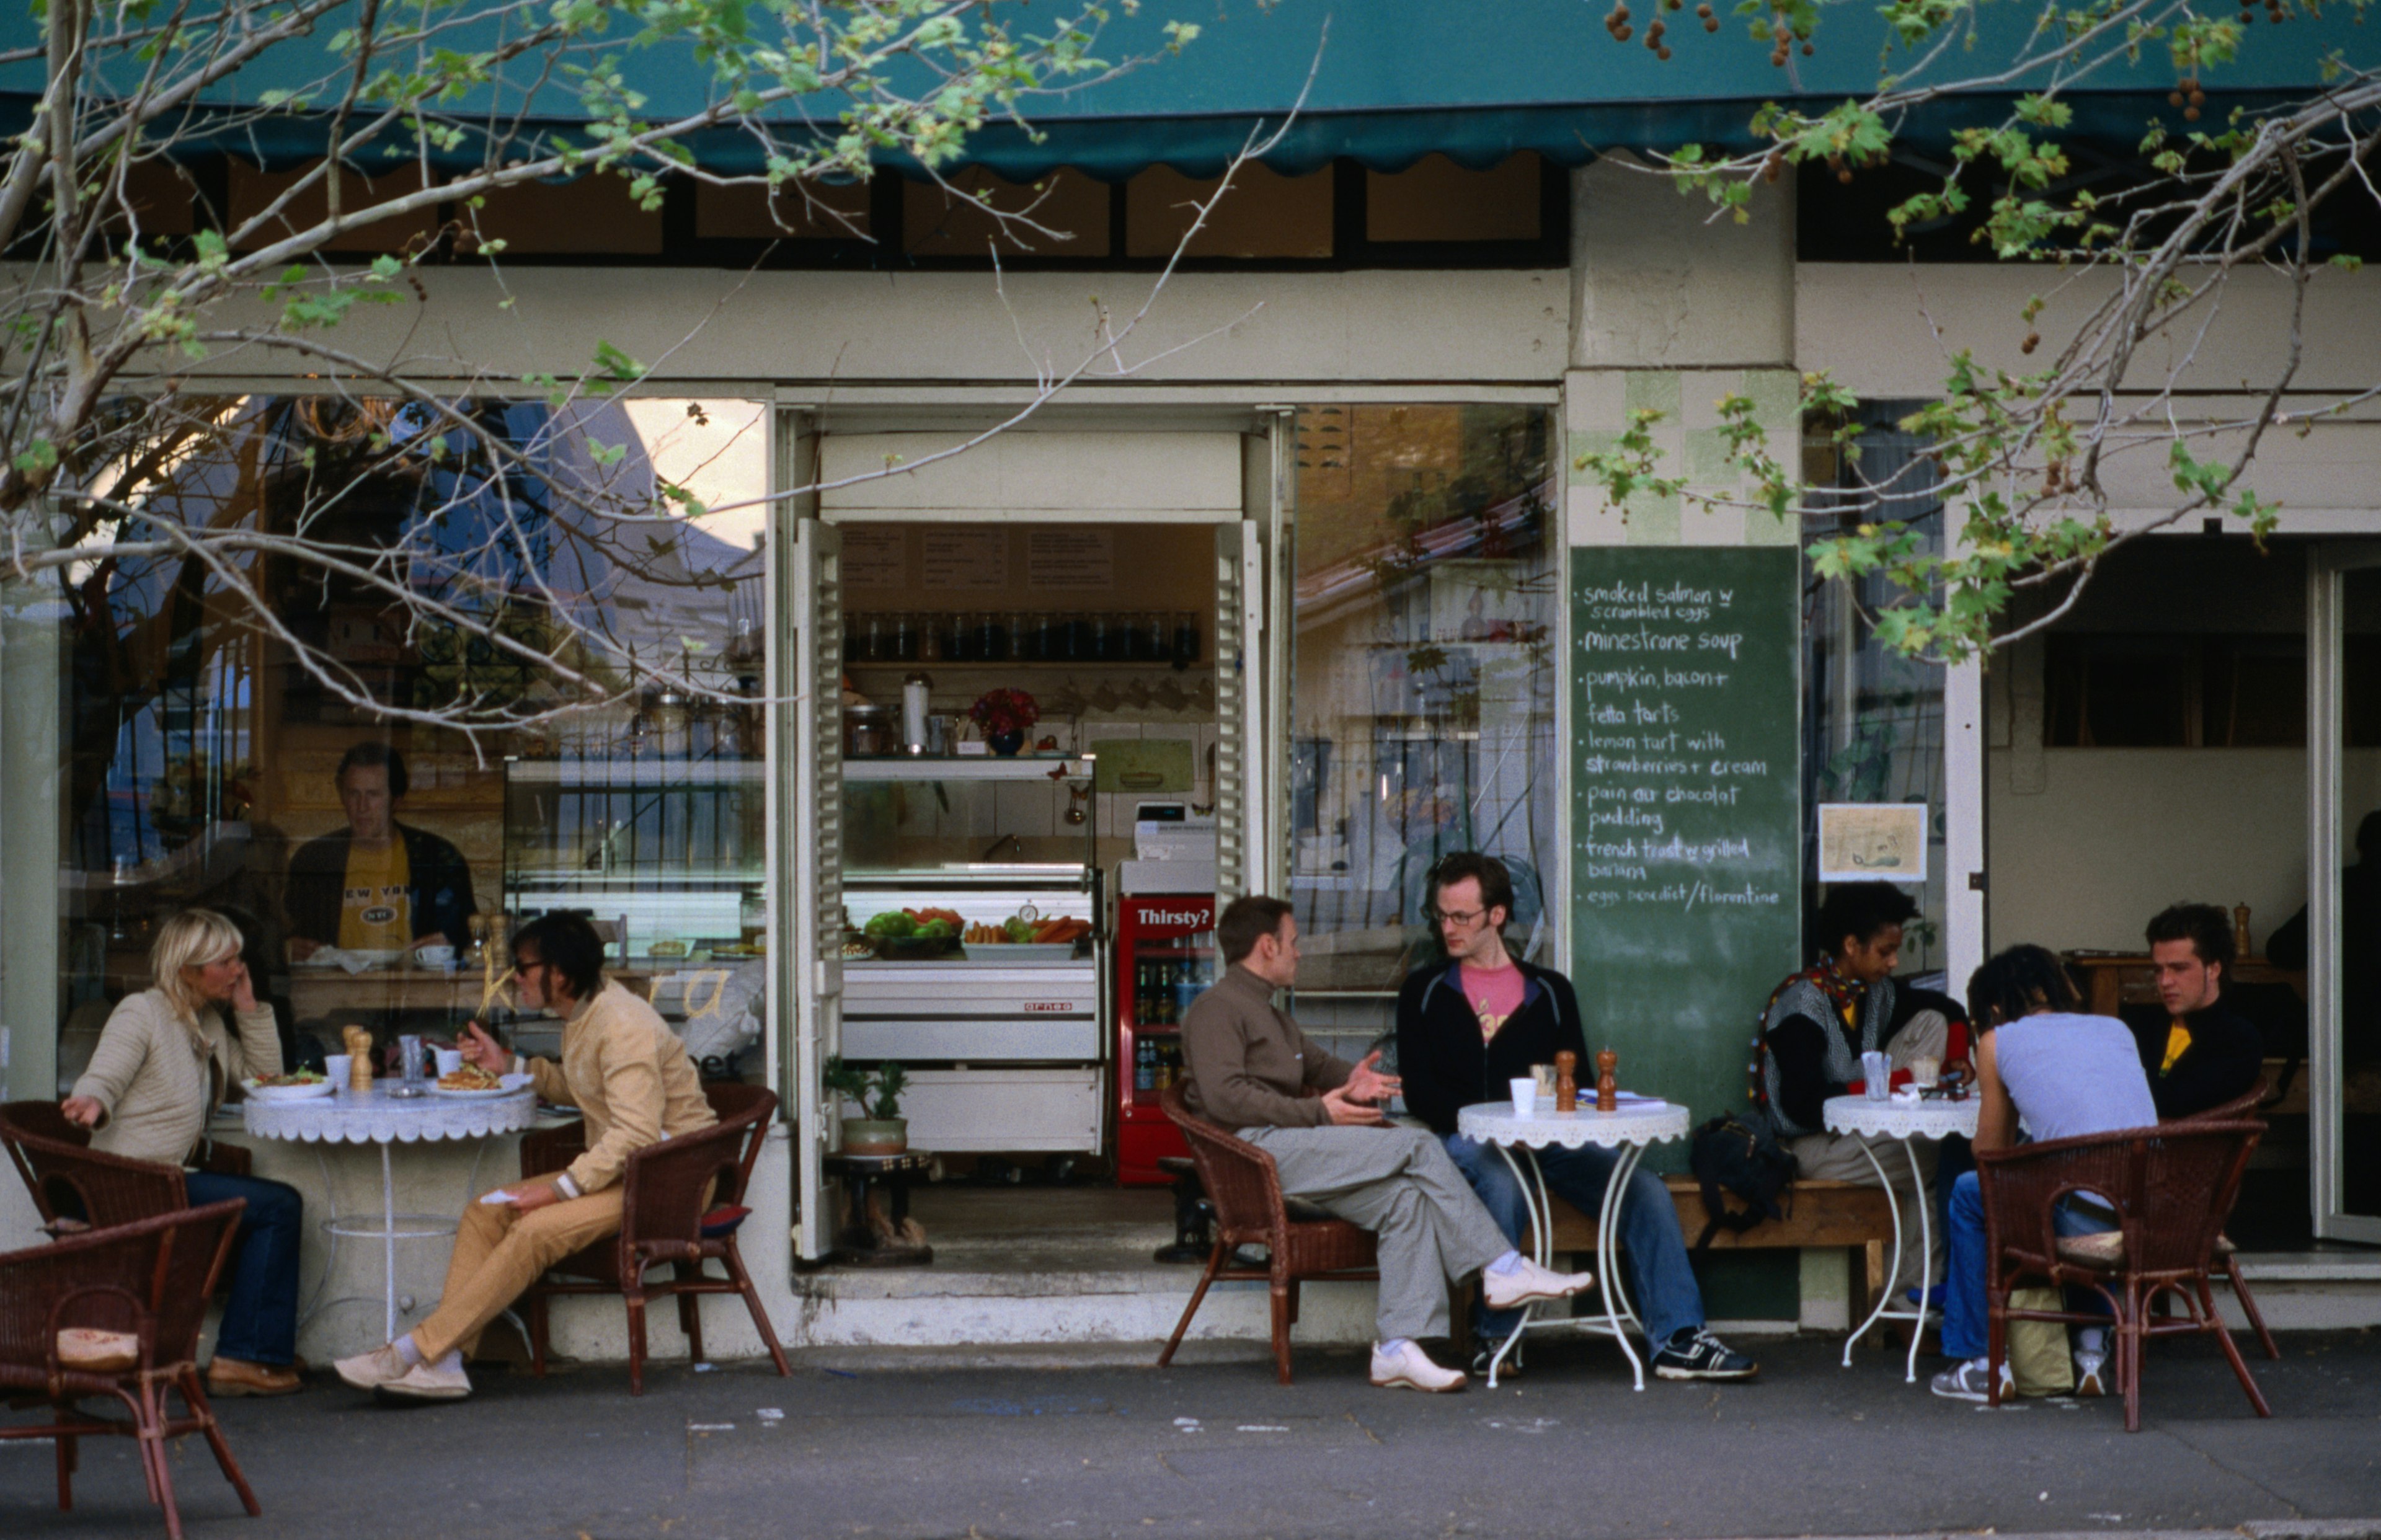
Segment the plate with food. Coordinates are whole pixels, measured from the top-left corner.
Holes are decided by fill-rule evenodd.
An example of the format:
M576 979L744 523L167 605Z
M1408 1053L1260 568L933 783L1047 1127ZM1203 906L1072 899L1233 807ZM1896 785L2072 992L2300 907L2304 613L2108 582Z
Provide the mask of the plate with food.
M528 1077L502 1075L468 1063L452 1072L439 1077L432 1088L434 1094L446 1097L464 1099L489 1099L511 1094L528 1082Z
M966 922L955 911L938 908L890 910L872 916L863 925L863 934L879 959L890 960L920 960L958 954L959 934Z
M327 1077L317 1071L301 1069L282 1074L258 1078L244 1078L241 1083L247 1095L260 1101L292 1101L331 1095L336 1088Z

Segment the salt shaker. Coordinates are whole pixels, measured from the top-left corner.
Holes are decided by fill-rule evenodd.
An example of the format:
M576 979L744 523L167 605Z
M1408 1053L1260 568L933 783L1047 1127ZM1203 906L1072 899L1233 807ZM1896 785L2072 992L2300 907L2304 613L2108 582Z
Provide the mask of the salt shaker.
M1618 1099L1617 1065L1617 1051L1607 1048L1597 1053L1596 1110L1605 1113L1617 1112Z
M1577 1111L1577 1055L1567 1050L1555 1055L1556 1075L1555 1106L1557 1113L1571 1113Z

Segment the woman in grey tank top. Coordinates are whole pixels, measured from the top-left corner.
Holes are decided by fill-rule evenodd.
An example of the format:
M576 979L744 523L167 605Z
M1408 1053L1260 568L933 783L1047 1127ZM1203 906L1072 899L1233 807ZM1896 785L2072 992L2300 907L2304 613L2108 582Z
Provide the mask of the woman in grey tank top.
M2115 1019L2079 1013L2073 986L2056 958L2039 947L2006 950L1977 970L1968 987L1971 1011L1978 1030L1979 1113L1974 1145L1979 1153L2008 1148L2025 1137L2045 1141L2155 1125L2156 1111L2131 1031ZM1950 1198L1943 1351L1963 1361L1935 1377L1935 1394L1974 1401L1987 1399L1984 1224L1978 1178L1971 1171L1955 1182ZM2078 1394L2104 1394L2106 1327L2081 1327L2075 1358ZM2057 1217L2061 1234L2084 1234L2109 1228L2112 1219L2103 1205L2070 1201Z

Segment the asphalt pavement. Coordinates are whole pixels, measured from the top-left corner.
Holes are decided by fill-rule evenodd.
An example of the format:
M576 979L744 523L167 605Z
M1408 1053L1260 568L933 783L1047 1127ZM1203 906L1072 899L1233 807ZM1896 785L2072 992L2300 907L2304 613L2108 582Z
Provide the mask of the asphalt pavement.
M1370 1388L1358 1353L1301 1352L1287 1388L1262 1360L1236 1348L1164 1371L1083 1355L843 1354L800 1360L789 1379L753 1364L653 1364L642 1398L629 1397L622 1365L573 1365L541 1382L520 1372L483 1373L472 1400L432 1409L382 1405L319 1373L303 1396L222 1404L223 1421L265 1509L248 1519L199 1440L181 1440L172 1465L191 1540L310 1535L473 1537L1014 1536L1558 1536L1572 1540L1975 1533L2082 1534L2228 1532L2271 1540L2381 1540L2381 1335L2289 1335L2281 1363L2251 1359L2277 1415L2258 1420L2211 1343L2154 1345L2140 1434L2127 1436L2116 1401L2025 1402L2001 1412L1942 1399L1902 1381L1900 1355L1863 1349L1847 1371L1831 1338L1763 1341L1759 1382L1721 1387L1655 1382L1634 1393L1609 1343L1540 1340L1520 1379L1442 1398ZM72 1514L55 1509L48 1444L0 1442L0 1536L161 1535L128 1440L85 1443Z

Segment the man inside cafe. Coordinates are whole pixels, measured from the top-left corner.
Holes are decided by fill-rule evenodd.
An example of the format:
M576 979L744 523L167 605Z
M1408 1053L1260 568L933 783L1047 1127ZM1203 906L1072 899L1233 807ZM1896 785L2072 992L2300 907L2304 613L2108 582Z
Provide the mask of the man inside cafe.
M1292 907L1277 898L1252 895L1232 901L1218 919L1215 935L1227 974L1194 1002L1181 1028L1188 1074L1183 1094L1189 1110L1272 1156L1284 1196L1304 1199L1377 1235L1380 1284L1370 1376L1374 1386L1443 1392L1464 1388L1466 1374L1433 1363L1416 1340L1449 1335L1448 1287L1479 1273L1487 1304L1497 1311L1569 1296L1593 1287L1591 1274L1557 1275L1516 1252L1432 1132L1389 1123L1380 1104L1401 1090L1398 1079L1377 1071L1378 1052L1353 1065L1311 1043L1272 996L1294 984L1300 957Z
M475 904L469 865L454 845L433 833L397 822L395 813L409 786L402 753L383 742L362 741L347 750L335 776L348 827L308 842L292 857L285 896L291 960L300 962L324 947L360 950L401 951L427 943L463 947Z
M2154 917L2145 927L2160 997L2159 1005L2122 1008L2119 1013L2133 1033L2160 1120L2200 1114L2248 1093L2262 1071L2263 1037L2255 1025L2226 1006L2222 996L2236 955L2231 920L2222 909L2209 903L2176 903Z

